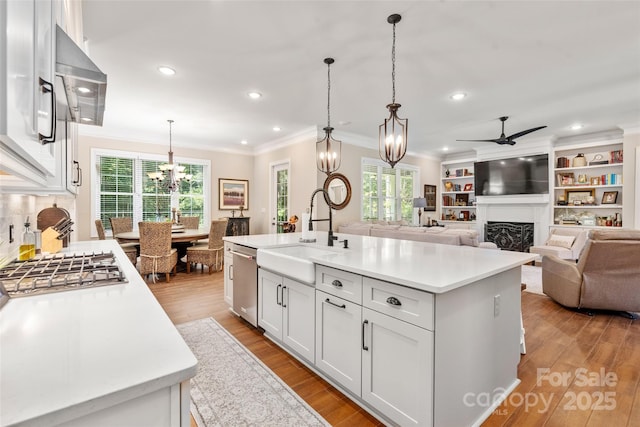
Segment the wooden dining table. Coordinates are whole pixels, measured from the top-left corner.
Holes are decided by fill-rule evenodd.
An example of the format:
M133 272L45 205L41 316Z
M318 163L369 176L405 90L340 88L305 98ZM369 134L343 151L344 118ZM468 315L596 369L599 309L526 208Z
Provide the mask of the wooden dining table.
M183 229L183 230L172 232L172 243L185 243L208 238L209 234L209 229ZM139 243L140 235L138 231L130 231L116 234L114 237L121 243Z

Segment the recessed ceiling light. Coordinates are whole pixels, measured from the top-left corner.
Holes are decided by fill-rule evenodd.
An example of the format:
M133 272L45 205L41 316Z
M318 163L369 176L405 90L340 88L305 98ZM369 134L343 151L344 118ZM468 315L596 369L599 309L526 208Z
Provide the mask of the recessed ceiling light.
M82 117L81 120L85 122L93 122L93 119L85 117Z
M579 123L578 123L571 125L571 130L579 130L583 128L583 125Z
M246 140L241 140L240 144L241 143L243 145L247 145L248 143L248 141Z
M455 93L454 93L449 97L453 100L458 101L463 99L466 98L467 94L462 92L457 92Z
M252 91L253 92L249 92L248 95L251 99L258 99L262 97L262 94L258 92Z
M158 71L159 71L163 74L169 76L175 75L176 73L177 72L173 69L169 67L165 66L162 66L158 67Z
M450 149L447 147L443 147L442 149L443 151L447 151Z
M277 132L281 130L282 129L278 126L274 126L273 128L274 129L272 130Z
M91 92L91 90L85 87L79 87L78 86L77 91L81 93L86 94Z

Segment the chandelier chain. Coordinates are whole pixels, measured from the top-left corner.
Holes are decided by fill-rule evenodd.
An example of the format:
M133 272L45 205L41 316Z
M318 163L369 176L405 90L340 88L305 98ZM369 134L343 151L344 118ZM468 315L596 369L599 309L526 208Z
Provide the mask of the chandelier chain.
M395 53L396 29L396 25L397 24L393 23L393 39L391 56L392 60L392 103L396 104L395 103Z
M327 104L327 127L330 127L330 92L331 88L330 71L330 64L327 64L328 66L327 74L328 78L328 83Z

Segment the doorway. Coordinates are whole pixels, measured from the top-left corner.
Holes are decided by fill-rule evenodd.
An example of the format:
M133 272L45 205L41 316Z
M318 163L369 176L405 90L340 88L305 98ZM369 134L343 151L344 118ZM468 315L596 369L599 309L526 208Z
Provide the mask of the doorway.
M290 190L289 186L290 174L290 163L288 160L271 164L271 199L270 201L271 219L270 233L284 233L283 226L289 220L290 198Z

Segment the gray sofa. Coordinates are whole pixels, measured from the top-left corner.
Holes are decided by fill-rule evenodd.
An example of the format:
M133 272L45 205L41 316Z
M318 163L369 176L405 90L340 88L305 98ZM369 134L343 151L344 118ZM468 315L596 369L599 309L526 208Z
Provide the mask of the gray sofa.
M448 225L444 227L416 227L404 225L401 221L393 222L389 222L379 221L374 223L370 222L359 221L341 225L338 228L338 232L341 233L408 240L461 246L462 245L479 247L478 234L476 230L468 228L468 224L463 228Z

